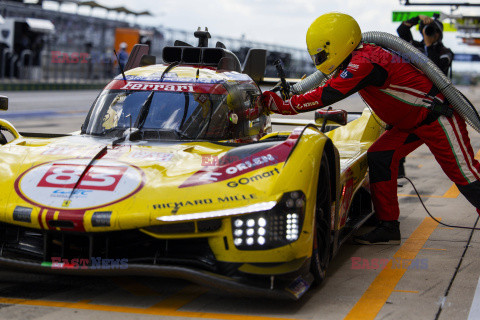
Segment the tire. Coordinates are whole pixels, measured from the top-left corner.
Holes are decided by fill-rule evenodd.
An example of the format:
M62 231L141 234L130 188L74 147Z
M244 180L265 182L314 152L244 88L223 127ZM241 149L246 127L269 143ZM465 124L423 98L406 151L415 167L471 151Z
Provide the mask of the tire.
M5 136L1 131L0 133L0 145L4 145L4 144L8 143L8 142Z
M331 217L330 213L331 207L331 187L330 174L328 162L326 155L323 153L320 167L318 179L317 197L316 202L315 215L314 234L313 249L311 261L311 266L310 270L314 277L314 285L319 285L324 280L326 273L326 269L330 260L331 242Z

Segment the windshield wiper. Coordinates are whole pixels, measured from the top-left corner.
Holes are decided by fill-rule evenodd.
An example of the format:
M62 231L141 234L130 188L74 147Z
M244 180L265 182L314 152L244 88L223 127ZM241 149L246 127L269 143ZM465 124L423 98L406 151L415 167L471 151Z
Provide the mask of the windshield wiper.
M135 123L135 127L139 129L141 129L145 123L146 121L146 119L150 109L151 103L153 99L154 91L152 91L149 95L146 100L142 106L140 110L139 115Z

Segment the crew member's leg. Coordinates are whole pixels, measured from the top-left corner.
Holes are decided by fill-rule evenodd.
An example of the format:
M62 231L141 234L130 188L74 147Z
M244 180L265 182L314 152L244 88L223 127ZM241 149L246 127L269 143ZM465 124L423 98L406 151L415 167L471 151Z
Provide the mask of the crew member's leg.
M457 186L460 191L467 199L471 204L477 208L478 213L480 209L480 164L474 157L474 153L470 141L465 122L456 112L453 117L449 118L442 116L438 120L429 125L420 127L415 131L425 142L432 152L445 173Z
M370 184L375 212L380 220L387 221L398 220L399 214L399 210L397 194L397 184L398 168L400 159L404 157L420 146L423 143L416 135L400 131L394 128L384 133L370 148L367 155L368 159Z
M399 208L397 194L397 180L399 164L400 159L401 159L424 143L414 134L409 133L393 129L387 131L370 147L367 155L368 159L370 186L375 213L379 219L380 223L377 228L370 232L354 239L356 242L364 244L400 244L400 234L398 218L399 216Z

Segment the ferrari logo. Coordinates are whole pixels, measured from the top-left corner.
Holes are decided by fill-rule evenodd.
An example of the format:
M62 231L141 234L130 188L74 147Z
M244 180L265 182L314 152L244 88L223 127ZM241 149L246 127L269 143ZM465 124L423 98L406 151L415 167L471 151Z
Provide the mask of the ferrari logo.
M62 204L62 207L69 207L71 203L71 200L64 200Z

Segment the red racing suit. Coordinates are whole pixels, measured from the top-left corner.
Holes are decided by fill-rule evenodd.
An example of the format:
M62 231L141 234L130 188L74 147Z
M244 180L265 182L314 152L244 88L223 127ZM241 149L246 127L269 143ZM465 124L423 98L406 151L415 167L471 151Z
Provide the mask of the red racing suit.
M455 111L452 117L440 116L427 109L434 96L443 102L444 97L424 74L399 56L373 44L363 44L353 52L349 64L335 76L327 81L325 85L305 94L293 96L290 100L291 106L298 112L308 111L332 104L357 92L382 120L393 127L385 132L369 149L367 154L373 204L379 218L386 221L398 220L399 211L397 192L398 161L424 143L428 146L445 173L458 187L464 196L480 211L480 164L474 157L465 122Z

